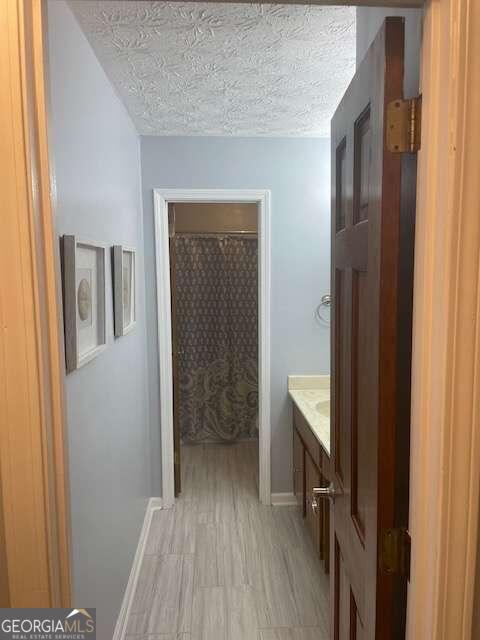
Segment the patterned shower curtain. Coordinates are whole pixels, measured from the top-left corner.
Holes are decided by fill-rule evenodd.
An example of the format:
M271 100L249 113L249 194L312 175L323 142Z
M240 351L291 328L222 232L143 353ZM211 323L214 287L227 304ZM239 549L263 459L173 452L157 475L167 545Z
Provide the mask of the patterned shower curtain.
M229 441L258 437L258 325L257 238L238 236L189 236L175 235L174 240L176 296L176 311L181 434L184 441L196 442L217 441Z

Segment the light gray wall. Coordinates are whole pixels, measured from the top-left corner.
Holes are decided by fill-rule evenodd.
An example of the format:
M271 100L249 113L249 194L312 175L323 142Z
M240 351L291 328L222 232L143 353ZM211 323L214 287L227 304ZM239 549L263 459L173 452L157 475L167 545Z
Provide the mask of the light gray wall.
M113 338L111 268L109 252L107 256L107 350L92 361L66 377L66 398L70 471L74 605L78 607L97 607L98 640L111 639L143 521L147 497L151 495L151 475L149 456L142 218L139 139L123 106L119 101L66 3L56 0L48 4L50 80L51 84L51 147L56 178L56 230L59 235L67 233L102 242L109 246L119 242L136 246L138 263L138 322L133 332L117 340Z
M328 139L230 138L212 137L141 137L147 303L147 329L149 349L150 409L153 424L159 421L157 318L155 296L154 227L152 189L156 187L173 188L205 188L270 189L272 193L272 282L271 350L272 490L277 493L291 491L291 405L287 397L287 374L329 373L329 330L318 325L314 318L314 311L322 295L330 289L330 144Z
M405 80L404 85L405 97L412 97L418 94L419 87L420 54L421 46L423 9L406 9L357 7L356 14L356 48L357 68L381 26L386 16L403 16L405 20Z

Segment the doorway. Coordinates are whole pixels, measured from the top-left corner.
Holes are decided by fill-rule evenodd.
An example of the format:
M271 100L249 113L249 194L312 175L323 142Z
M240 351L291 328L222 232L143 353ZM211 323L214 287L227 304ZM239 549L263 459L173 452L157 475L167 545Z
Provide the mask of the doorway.
M169 233L172 333L172 360L174 399L174 443L175 497L183 491L184 455L188 456L193 446L221 452L228 446L237 450L248 442L250 447L242 447L258 459L258 262L257 205L253 203L169 203ZM254 466L253 478L258 478L258 461Z
M164 507L173 506L175 498L175 461L174 374L172 355L172 291L170 279L171 271L169 237L169 204L235 203L250 204L256 206L256 224L258 240L258 460L258 493L261 504L271 504L270 473L270 341L270 194L268 190L257 191L245 190L167 190L155 189L154 196L157 283L158 325L161 412L162 474L162 503ZM177 438L177 461L179 450L179 438ZM177 473L177 487L180 478Z

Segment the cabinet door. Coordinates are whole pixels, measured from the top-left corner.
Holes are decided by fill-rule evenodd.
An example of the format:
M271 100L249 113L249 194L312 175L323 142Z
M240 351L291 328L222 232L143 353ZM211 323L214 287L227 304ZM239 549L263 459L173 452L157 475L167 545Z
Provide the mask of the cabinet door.
M297 500L298 505L301 507L302 513L305 516L305 472L304 463L305 451L302 440L300 438L295 428L293 431L293 472L294 494Z
M312 496L313 488L321 486L320 483L320 472L312 460L308 452L305 452L305 471L306 493L306 522L315 547L320 554L320 544L322 528L321 517L321 508L316 511L313 510L312 505Z

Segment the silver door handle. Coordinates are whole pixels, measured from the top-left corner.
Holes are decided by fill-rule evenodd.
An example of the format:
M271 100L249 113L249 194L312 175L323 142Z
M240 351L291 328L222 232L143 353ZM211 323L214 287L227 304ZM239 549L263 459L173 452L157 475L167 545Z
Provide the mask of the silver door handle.
M327 487L313 488L312 492L313 500L317 501L316 498L325 498L334 501L337 496L341 495L341 491L337 491L332 483Z

